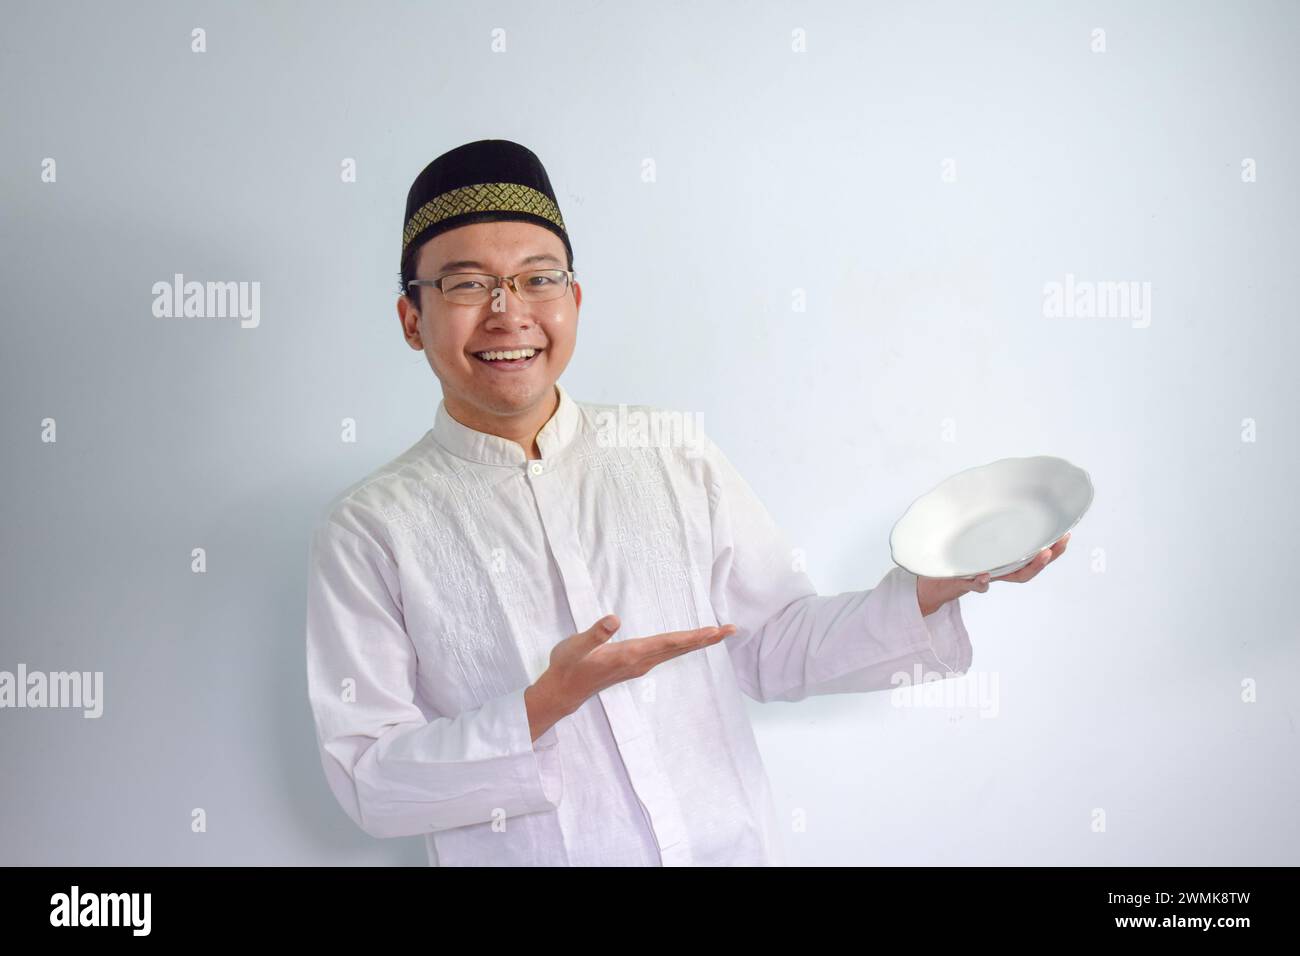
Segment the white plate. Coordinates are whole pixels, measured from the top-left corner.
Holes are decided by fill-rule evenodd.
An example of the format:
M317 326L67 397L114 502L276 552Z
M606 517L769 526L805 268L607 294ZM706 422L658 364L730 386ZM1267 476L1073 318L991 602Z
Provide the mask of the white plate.
M913 502L891 530L890 541L891 555L895 563L918 576L941 578L977 576L986 572L993 578L1019 569L1073 528L1087 511L1093 501L1093 486L1088 472L1059 457L1036 456L1004 459L956 473Z

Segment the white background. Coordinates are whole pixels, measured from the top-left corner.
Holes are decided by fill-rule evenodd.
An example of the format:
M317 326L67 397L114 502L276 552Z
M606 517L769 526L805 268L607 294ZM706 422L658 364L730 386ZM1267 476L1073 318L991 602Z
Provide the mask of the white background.
M429 159L474 138L523 142L545 162L571 234L584 295L577 352L562 381L577 399L694 410L789 534L823 594L872 587L889 568L888 530L910 502L952 472L1007 456L1057 454L1089 470L1097 495L1064 556L1034 581L962 598L978 671L998 677L998 711L893 708L888 693L750 706L794 864L1300 864L1296 625L1291 614L1297 476L1297 6L1289 3L996 4L696 3L6 4L0 47L3 312L0 669L104 671L104 717L87 721L76 711L0 710L0 862L28 864L425 863L421 839L374 841L349 822L324 785L306 697L303 640L307 528L330 496L408 447L431 426L440 391L423 355L403 343L394 306L405 192ZM237 319L155 319L151 286L180 272L189 280L261 282L261 325L242 330ZM1044 317L1043 286L1075 279L1151 283L1151 321ZM190 572L193 547L207 549L207 574ZM357 420L358 442L339 441L342 418ZM45 417L57 419L57 444L39 441ZM207 833L190 832L193 807L207 811ZM207 53L190 52L193 28L206 29ZM45 158L57 160L57 183L40 181ZM357 161L357 183L340 181L346 158Z

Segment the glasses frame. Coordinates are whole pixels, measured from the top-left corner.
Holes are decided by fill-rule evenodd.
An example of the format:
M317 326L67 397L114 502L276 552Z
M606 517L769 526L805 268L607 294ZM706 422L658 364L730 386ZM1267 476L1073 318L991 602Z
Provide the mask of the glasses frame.
M523 302L535 301L539 302L552 301L563 297L572 289L576 278L576 270L570 270L539 268L526 270L509 276L502 276L485 273L461 272L448 273L435 279L415 279L407 282L409 296L411 286L428 286L437 288L443 296L443 300L452 305L476 305L472 303L459 303L446 298L446 293L441 284L445 280L454 276L472 276L495 280L487 289L487 298L481 305L492 301L492 293L504 284ZM550 299L532 300L525 299L516 285L516 278L536 273L560 273L566 277L566 288L558 295Z

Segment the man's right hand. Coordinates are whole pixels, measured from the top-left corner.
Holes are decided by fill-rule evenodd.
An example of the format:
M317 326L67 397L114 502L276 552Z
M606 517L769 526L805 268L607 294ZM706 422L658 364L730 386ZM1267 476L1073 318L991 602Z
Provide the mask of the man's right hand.
M609 615L587 630L564 639L551 650L549 667L524 693L532 740L536 739L559 720L576 710L585 700L613 684L646 674L650 669L670 659L716 643L736 632L735 625L714 626L607 643L621 624L615 615ZM602 622L612 623L608 629Z

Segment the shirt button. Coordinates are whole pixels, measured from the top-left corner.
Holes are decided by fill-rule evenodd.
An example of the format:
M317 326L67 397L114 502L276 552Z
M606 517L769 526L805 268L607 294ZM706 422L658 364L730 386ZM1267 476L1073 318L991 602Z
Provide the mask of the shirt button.
M530 464L529 470L532 475L539 475L543 473L544 467L540 461L535 461Z

